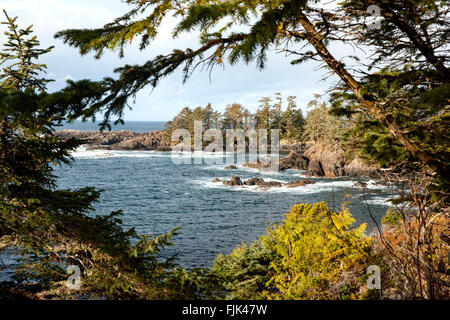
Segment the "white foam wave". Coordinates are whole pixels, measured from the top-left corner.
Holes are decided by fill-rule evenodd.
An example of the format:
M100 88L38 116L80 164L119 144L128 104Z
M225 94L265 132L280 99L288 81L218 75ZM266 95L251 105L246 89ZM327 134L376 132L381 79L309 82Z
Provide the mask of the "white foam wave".
M191 158L194 159L198 158L209 159L217 159L218 162L223 162L219 159L230 156L225 153L224 154L212 152L191 152L193 153L185 152L171 152L149 151L136 151L102 150L87 150L87 146L81 146L71 155L75 158L99 159L103 158L118 157L149 158L154 157L170 158L179 159L187 159ZM224 159L223 161L224 165L226 162Z
M381 197L375 197L369 200L366 200L367 203L371 205L372 205L391 206L392 204L389 200L393 198L391 197L385 197L379 196Z
M154 151L127 151L105 150L87 150L86 146L80 146L76 151L72 153L73 158L96 159L118 157L146 158L151 157L166 157L171 155L166 155L162 153L158 153Z
M385 185L380 183L379 181L374 180L370 180L366 182L367 184L367 189L374 190L384 190L394 187L390 185Z
M352 187L355 181L320 181L313 184L291 188L286 187L288 186L267 188L267 189L262 188L259 186L227 186L220 182L214 182L210 179L200 179L192 181L195 184L200 185L205 188L216 189L225 189L237 191L256 192L286 193L303 194L312 194L324 192L330 192L337 191ZM270 178L264 178L266 182L275 181L283 183L288 182L283 180ZM218 178L221 180L226 180L230 177L226 177L224 178Z

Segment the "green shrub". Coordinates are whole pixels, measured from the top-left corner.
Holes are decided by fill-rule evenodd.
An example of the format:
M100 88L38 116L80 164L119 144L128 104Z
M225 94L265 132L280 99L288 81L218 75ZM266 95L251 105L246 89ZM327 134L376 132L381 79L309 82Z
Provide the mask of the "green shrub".
M365 224L352 229L350 227L354 221L349 212L345 209L340 212L331 212L324 203L310 204L300 204L293 207L281 224L269 227L267 235L262 236L250 245L243 244L235 249L231 254L217 256L212 271L222 277L222 296L228 299L349 299L364 298L366 294L365 283L367 266L371 257L371 239L364 236Z
M219 254L216 258L211 271L220 279L221 287L219 297L229 299L262 299L262 292L266 290L266 284L270 279L270 263L275 257L275 252L269 238L262 237L249 245L245 244L240 245L228 255Z

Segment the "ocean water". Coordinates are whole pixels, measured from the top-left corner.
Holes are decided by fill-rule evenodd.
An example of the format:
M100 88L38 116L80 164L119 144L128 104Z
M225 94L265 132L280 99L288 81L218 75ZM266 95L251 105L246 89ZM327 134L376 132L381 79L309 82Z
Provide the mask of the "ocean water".
M314 178L315 184L294 188L273 188L265 191L255 187L229 187L222 184L210 182L215 178L229 179L235 174L243 180L254 177L261 177L268 181L290 182L304 177L304 171L291 170L281 173L273 172L269 173L243 167L241 162L236 170L224 170L225 164L211 164L211 160L222 161L224 157L206 153L196 153L195 157L203 157L203 164L195 164L190 154L177 155L178 159L183 158L191 162L190 164L174 164L171 153L152 151L88 151L81 146L73 155L75 160L71 166L63 166L56 169L59 187L72 189L88 186L94 186L104 191L99 202L96 206L96 214L106 214L112 211L122 209L124 213L123 220L125 227L134 227L140 234L157 235L181 226L181 231L174 239L176 246L173 250L177 252L180 264L188 268L197 267L209 267L217 253L227 254L240 243L252 241L264 233L269 223L279 223L290 208L296 204L306 202L311 203L323 201L333 208L340 209L346 194L349 207L358 224L367 222L369 232L375 227L369 214L369 208L379 222L389 205L388 199L392 197L395 187L381 185L373 180L364 180L369 184L366 192L353 186L357 180L345 178L331 179Z

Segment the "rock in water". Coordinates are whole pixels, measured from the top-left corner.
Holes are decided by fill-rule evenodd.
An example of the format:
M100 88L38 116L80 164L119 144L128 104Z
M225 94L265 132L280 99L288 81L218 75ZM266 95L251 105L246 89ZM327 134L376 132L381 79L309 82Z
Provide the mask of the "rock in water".
M312 180L306 179L302 180L298 180L287 183L286 185L288 188L292 188L297 187L304 186L308 184L312 184L316 183Z
M354 187L366 189L367 187L367 183L360 181L357 182L353 185Z
M265 183L263 179L259 178L251 178L244 182L244 184L249 186L260 185Z
M269 168L271 166L271 162L269 161L261 161L259 158L256 162L252 162L243 164L244 167L246 167L261 170L265 168Z
M280 187L283 185L279 182L275 181L270 181L268 182L263 182L265 183L260 186L267 188L276 187Z
M226 170L235 170L238 168L234 165L231 165L224 168Z
M233 176L230 181L224 181L223 184L229 186L242 186L243 184L240 178L236 176Z
M255 185L263 188L280 187L283 185L279 182L275 181L265 181L261 178L251 178L244 182L245 185L250 186L255 186Z

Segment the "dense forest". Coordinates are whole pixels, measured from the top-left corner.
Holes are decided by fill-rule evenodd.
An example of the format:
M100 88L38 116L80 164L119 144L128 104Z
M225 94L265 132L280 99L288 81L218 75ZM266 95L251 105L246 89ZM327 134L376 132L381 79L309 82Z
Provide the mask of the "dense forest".
M276 93L276 99L274 104L271 97L264 97L260 100L260 104L257 111L253 114L251 113L239 103L234 103L226 106L224 114L214 110L210 104L203 108L199 107L192 109L185 107L170 121L166 125L167 133L170 136L174 129L187 129L192 135L194 131L194 121L202 121L203 126L203 130L214 129L222 130L231 129L241 129L245 130L252 129L276 129L280 130L280 138L289 141L301 141L303 137L303 129L305 122L301 109L297 108L294 96L289 96L285 106L281 93Z
M300 0L258 1L147 1L127 0L130 10L108 24L95 29L71 29L58 32L55 36L84 54L93 53L98 60L106 50L116 50L124 58L126 46L139 38L141 51L150 47L168 15L174 15L179 19L172 36L188 31L198 38L200 47L178 49L138 65L125 65L116 69L116 76L99 80L68 81L66 87L56 92L47 92L46 65L39 64L39 58L53 49L41 47L31 28L18 27L19 20L6 14L2 25L6 30L7 41L0 54L0 241L0 251L15 250L23 259L15 269L15 281L0 284L0 296L26 295L36 298L182 299L449 299L449 255L450 99L448 39L450 26L448 1L400 0L344 1L332 8L320 6L321 2ZM192 119L202 119L205 125L223 128L243 128L251 123L258 128L279 128L287 140L305 136L326 143L337 142L386 169L383 179L409 184L409 191L393 200L393 205L375 231L367 230L365 225L356 226L348 208L332 211L322 203L296 205L286 215L283 221L267 228L267 233L251 243L239 246L230 255L218 255L211 268L186 270L173 258L163 254L180 229L157 236L141 235L123 228L119 211L100 216L94 215L93 206L101 193L94 188L58 190L53 166L72 162L71 152L85 142L75 139L64 140L55 135L55 127L63 121L88 120L103 115L102 129L107 129L112 121L121 123L126 108L139 91L148 86L156 87L162 79L180 68L186 81L199 65L212 69L218 65L255 62L258 68L265 68L268 52L273 50L285 54L293 66L312 60L321 62L327 74L339 80L329 91L327 105L317 102L305 121L291 98L287 99L287 111L281 113L282 97L277 94L274 105L269 98L263 98L258 113L251 115L239 104L230 105L222 116L208 107L182 110L168 126L190 128ZM367 48L371 55L341 59L333 55L331 43ZM80 291L66 287L68 265L79 265L84 279ZM366 28L363 21L368 4L379 6L382 18L379 28ZM383 291L367 287L367 266L380 266ZM318 125L325 119L327 126Z

